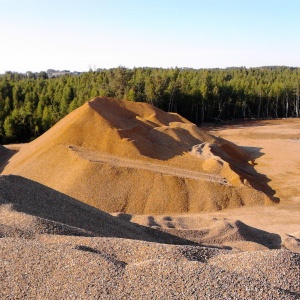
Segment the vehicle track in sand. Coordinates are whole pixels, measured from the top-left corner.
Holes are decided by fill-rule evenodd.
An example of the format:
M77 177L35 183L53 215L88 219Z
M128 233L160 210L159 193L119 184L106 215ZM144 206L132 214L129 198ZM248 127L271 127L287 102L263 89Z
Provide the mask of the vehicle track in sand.
M105 153L85 148L72 145L68 147L72 152L82 158L94 163L104 163L109 164L116 167L124 168L128 168L149 171L161 174L184 178L189 179L207 181L224 185L230 185L225 178L219 175L215 174L211 174L203 172L191 171L191 170L174 167L167 166L160 164L138 160L131 159Z

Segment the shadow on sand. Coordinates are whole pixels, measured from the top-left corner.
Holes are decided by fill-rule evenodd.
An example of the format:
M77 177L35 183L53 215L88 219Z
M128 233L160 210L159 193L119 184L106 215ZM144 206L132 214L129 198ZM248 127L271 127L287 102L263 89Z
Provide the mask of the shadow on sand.
M4 169L9 162L9 160L12 156L18 152L19 151L15 150L9 149L1 145L0 146L0 175Z
M245 179L250 183L252 187L258 190L263 192L269 196L274 203L279 203L280 199L279 198L274 196L276 192L276 191L271 188L269 184L271 180L264 174L257 172L255 168L256 162L255 164L255 159L262 157L265 153L261 151L262 149L263 148L247 146L243 146L239 148L241 148L245 150L250 156L252 161L252 165L244 166L239 166L238 169L235 165L232 169L237 168L237 173L239 169L245 174Z
M90 233L97 237L109 237L130 239L169 244L186 245L203 245L201 241L204 233L200 230L177 230L176 228L156 229L136 224L131 222L132 215L121 213L116 217L81 202L64 194L31 180L19 176L11 175L2 175L0 178L0 209L2 205L9 205L11 210L34 216L46 221L57 222L58 228L64 224L69 227L81 229ZM247 225L239 221L234 222L242 239L242 240L255 242L271 249L279 249L281 244L281 239L279 235L271 233ZM149 217L149 226L153 226L158 225L153 218ZM230 247L224 246L219 246L222 248L232 249ZM55 234L65 234L59 232L55 232ZM84 235L82 231L80 236ZM220 248L215 245L214 248ZM73 234L76 235L76 230Z
M158 228L162 231L199 244L206 244L204 245L213 244L224 245L223 248L228 249L232 249L231 247L225 246L227 242L241 241L246 242L252 242L263 246L269 249L280 249L282 245L282 240L280 235L262 230L248 225L238 220L229 222L231 221L225 219L225 223L220 222L217 232L215 234L216 226L215 222L211 221L211 227L206 225L206 227L195 229L189 229L175 228L175 226L169 226L165 223L163 227L155 221L154 216L148 216L148 226L153 226L154 228ZM132 219L132 215L128 214L119 214L118 217L127 221L128 223ZM164 221L173 220L172 217L168 216L163 219Z
M131 239L170 244L187 245L197 245L197 243L160 231L126 221L97 209L39 183L20 176L10 175L2 175L0 178L0 205L7 205L11 206L11 210L19 212L40 218L39 222L43 223L43 220L59 223L57 228L63 224L86 231L100 237L111 237ZM63 234L56 231L55 234Z

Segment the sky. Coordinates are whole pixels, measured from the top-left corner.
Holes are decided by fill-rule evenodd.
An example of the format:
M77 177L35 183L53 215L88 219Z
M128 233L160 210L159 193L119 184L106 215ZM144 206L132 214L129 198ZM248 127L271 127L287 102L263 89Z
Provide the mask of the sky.
M128 68L138 67L189 68L201 68L252 67L280 65L300 67L300 0L0 0L0 74L8 71L23 72L30 71L37 72L49 69L77 71L87 71L91 69L124 66Z

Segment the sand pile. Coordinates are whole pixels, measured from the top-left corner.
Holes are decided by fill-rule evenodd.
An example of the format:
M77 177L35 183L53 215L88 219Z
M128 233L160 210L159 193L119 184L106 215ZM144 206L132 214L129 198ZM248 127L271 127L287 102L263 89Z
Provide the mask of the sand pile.
M166 113L148 104L117 100L106 98L95 98L67 116L42 136L21 149L4 168L3 174L15 174L36 181L107 212L124 212L138 214L151 214L211 211L247 205L257 205L273 203L269 197L251 186L257 187L247 152L229 142L206 133L177 114ZM204 152L199 151L201 144L205 146Z
M0 173L2 172L4 168L7 164L9 159L17 152L15 149L11 149L7 147L0 145Z
M276 207L254 207L240 208L216 212L196 214L154 215L132 215L112 214L126 221L156 229L202 245L206 245L244 251L256 251L272 249L284 249L300 253L300 231L293 231L299 228L299 213L288 211L284 212Z
M0 237L11 237L34 238L40 234L72 235L79 236L98 236L124 238L166 243L189 244L194 244L194 243L163 232L159 234L153 229L127 222L119 218L114 217L79 201L36 182L18 176L10 175L8 176L0 176Z
M42 185L21 177L9 175L0 177L0 261L0 299L7 299L124 299L160 299L164 298L179 299L187 298L204 299L297 299L299 295L299 274L300 255L287 251L276 251L242 252L198 245L186 245L188 241L171 236L161 231L152 230L124 221L131 216L125 214L114 217ZM224 231L215 230L215 238L220 239L227 234L232 234L228 225ZM244 236L248 235L253 238L256 233L246 232ZM163 218L170 227L172 219ZM150 241L159 241L164 243L155 243ZM169 245L165 243L173 243L178 245Z

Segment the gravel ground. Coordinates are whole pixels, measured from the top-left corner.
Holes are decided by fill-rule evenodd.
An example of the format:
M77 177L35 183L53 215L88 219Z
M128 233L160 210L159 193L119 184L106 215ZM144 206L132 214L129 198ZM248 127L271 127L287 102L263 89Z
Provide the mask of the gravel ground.
M285 250L270 250L249 252L210 246L205 247L182 237L176 237L165 232L126 221L127 215L122 214L114 217L49 188L24 178L10 175L0 177L0 299L261 299L299 299L300 266L300 254ZM211 233L215 240L222 241L226 235L229 239L240 240L244 243L261 243L261 231L253 230L245 230L245 226L232 226L227 222L214 220Z
M252 252L232 253L232 251L198 246L183 246L169 245L115 238L77 237L42 235L33 240L13 238L1 238L0 243L1 258L0 263L1 299L299 299L299 271L300 255L292 252L281 250L273 250L258 252Z

